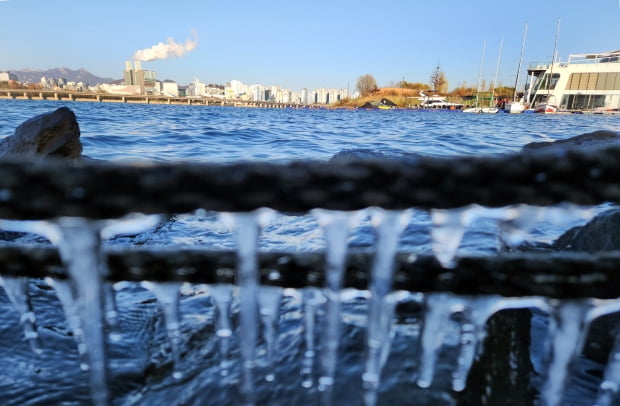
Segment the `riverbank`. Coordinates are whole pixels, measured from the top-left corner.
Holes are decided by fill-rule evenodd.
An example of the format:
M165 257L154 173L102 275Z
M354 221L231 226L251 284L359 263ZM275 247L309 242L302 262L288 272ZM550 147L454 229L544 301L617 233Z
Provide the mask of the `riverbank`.
M225 106L229 107L293 109L357 109L369 102L379 103L382 99L389 99L399 109L411 109L416 110L421 103L419 91L413 89L383 88L369 96L352 99L345 99L331 105L311 105L291 103L281 103L261 101L233 100L210 97L178 97L135 95L120 95L104 93L79 92L50 90L0 89L0 100L40 100L106 103L145 104L158 105L186 105L209 106ZM555 114L583 114L606 115L620 115L620 111L594 110L596 111L563 111Z

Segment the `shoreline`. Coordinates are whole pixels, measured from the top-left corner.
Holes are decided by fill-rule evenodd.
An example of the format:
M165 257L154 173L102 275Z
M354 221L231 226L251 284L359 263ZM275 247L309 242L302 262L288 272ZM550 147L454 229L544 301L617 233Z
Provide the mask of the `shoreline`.
M178 97L135 95L119 95L104 93L76 92L68 91L13 89L0 89L0 100L68 101L75 102L109 103L144 104L167 105L187 105L256 108L301 109L353 110L359 109L353 106L333 105L315 105L237 100L225 100L213 97ZM557 111L556 115L576 114L595 115L620 115L620 111L596 110L582 111ZM402 108L395 108L395 110L428 111L428 109ZM439 111L446 111L441 109L435 109Z

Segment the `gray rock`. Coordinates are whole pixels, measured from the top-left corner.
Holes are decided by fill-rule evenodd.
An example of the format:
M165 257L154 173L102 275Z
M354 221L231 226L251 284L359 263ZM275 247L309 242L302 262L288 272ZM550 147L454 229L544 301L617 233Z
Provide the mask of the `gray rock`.
M30 157L41 156L51 156L76 159L81 157L82 149L79 126L75 114L69 109L64 106L54 111L36 116L26 121L16 128L14 134L0 141L0 158L15 156L26 156Z
M600 130L590 133L582 134L571 138L549 142L534 142L527 144L522 148L522 152L527 153L560 153L569 150L576 150L583 152L593 151L602 148L606 148L612 146L620 146L620 135L616 132L604 130Z
M602 251L609 251L620 250L620 208L614 208L600 214L583 226L575 227L567 231L556 240L553 244L553 248L558 250L581 251L591 253L596 253Z

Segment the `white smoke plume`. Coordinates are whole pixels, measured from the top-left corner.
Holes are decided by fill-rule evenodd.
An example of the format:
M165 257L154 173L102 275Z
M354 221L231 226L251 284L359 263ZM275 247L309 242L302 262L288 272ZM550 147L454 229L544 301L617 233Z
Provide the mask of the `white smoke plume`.
M168 38L166 43L160 42L150 48L139 50L135 52L133 59L137 61L152 61L162 59L167 59L173 57L180 57L196 48L198 43L196 32L192 32L192 38L187 38L183 44L175 42L173 38Z

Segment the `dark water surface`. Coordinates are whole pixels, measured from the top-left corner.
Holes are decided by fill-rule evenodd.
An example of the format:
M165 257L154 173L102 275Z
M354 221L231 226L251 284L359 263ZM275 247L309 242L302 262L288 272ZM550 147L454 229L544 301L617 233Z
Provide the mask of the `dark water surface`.
M471 115L451 112L299 110L105 103L0 100L0 138L11 135L17 125L34 116L66 105L77 114L85 154L96 159L216 162L249 161L285 162L300 159L327 160L340 152L354 150L389 156L420 154L437 156L488 155L517 152L528 142L556 140L598 130L619 130L620 116L564 115ZM170 350L160 306L152 293L138 284L122 283L115 284L119 327L110 337L110 389L114 405L238 405L239 366L234 364L228 376L220 375L220 348L215 332L217 315L209 285L184 285L181 289L180 314L182 379L173 379ZM446 338L436 364L435 379L429 389L417 387L422 313L419 294L398 294L393 343L382 377L378 405L533 405L540 391L544 346L535 338L547 329L547 317L514 310L502 323L490 318L490 331L510 338L487 342L493 350L485 365L501 365L487 370L473 366L470 389L457 393L450 388L459 340L459 317L446 323ZM23 337L19 316L4 292L0 290L0 405L89 405L88 372L82 371L75 341L54 291L46 281L36 280L28 285L43 347L42 354L34 354ZM257 403L263 405L315 405L317 388L303 389L300 371L304 348L302 291L285 290L277 323L274 382L264 382L266 343L260 338L257 351ZM185 247L202 247L206 249L235 249L234 238L215 212L198 217L190 213L176 215L161 225L138 235L120 236L105 242L106 246ZM343 294L344 305L334 405L362 405L361 378L363 367L368 292L348 291ZM325 251L326 242L314 216L290 216L278 213L260 236L259 249L267 251ZM577 361L569 395L562 404L592 405L606 360L588 358ZM494 255L502 246L496 221L480 218L467 230L458 255ZM432 253L430 213L415 210L401 238L399 249L424 254ZM353 231L348 245L353 248L372 248L376 235L366 215ZM547 242L575 223L571 219L562 224L539 224L527 238ZM239 338L233 334L230 359L239 359ZM231 322L237 328L238 304L236 291ZM30 245L41 240L27 235L19 241ZM314 334L322 335L320 324Z

